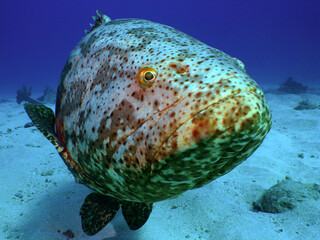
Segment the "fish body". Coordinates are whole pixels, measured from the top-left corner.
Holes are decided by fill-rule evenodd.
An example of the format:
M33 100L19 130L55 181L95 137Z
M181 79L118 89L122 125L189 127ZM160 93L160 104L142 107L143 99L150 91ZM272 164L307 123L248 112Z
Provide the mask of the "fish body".
M113 21L99 13L99 18L90 32L85 36L71 53L61 75L57 95L55 116L48 112L51 124L55 126L55 130L45 131L40 123L36 124L55 146L77 181L84 184L96 192L87 199L82 209L82 216L88 217L91 202L113 201L115 212L122 206L125 217L129 225L135 208L149 216L154 202L176 197L187 190L200 187L225 174L249 157L260 145L271 127L271 114L262 91L255 81L247 75L242 62L171 27L141 19L122 19ZM26 108L31 118L34 112L29 104ZM88 225L85 231L92 236L96 231L90 232ZM33 117L34 123L42 116Z

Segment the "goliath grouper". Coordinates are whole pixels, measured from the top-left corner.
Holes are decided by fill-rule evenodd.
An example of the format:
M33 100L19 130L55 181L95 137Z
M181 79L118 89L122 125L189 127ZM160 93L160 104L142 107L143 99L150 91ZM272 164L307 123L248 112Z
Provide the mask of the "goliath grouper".
M171 27L140 19L123 19L111 21L108 17L98 12L99 17L92 28L71 53L61 75L57 92L55 116L51 109L41 105L25 104L25 109L36 126L54 145L77 182L84 184L95 192L88 195L80 211L84 233L94 235L110 222L120 208L129 227L134 230L140 228L148 219L154 202L176 197L188 190L198 188L229 172L253 153L263 141L271 126L271 115L262 91L254 80L247 75L242 62L187 35Z

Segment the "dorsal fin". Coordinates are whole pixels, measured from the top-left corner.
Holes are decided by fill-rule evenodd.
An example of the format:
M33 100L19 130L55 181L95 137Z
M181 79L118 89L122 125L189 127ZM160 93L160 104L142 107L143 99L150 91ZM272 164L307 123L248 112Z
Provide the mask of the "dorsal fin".
M108 22L112 20L107 16L103 14L97 10L96 11L97 16L98 14L98 18L94 16L92 17L95 22L95 25L91 24L90 25L91 29L89 30L91 31L85 30L86 35L87 34L91 32L102 24Z

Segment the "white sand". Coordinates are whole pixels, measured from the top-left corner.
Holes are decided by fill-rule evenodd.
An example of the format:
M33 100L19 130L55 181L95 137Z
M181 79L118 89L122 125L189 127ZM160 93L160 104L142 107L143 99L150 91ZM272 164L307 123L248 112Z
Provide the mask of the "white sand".
M22 106L16 103L14 97L10 98L11 102L0 104L0 239L52 240L68 238L61 233L68 229L72 230L76 239L124 239L128 240L211 239L235 239L240 240L273 239L320 239L320 200L305 200L296 209L280 214L272 214L252 211L252 202L257 200L264 191L287 176L304 183L320 183L320 109L299 111L293 109L304 97L320 105L320 96L311 94L299 95L280 95L268 93L266 96L273 113L273 125L272 129L259 149L246 161L231 172L202 188L187 192L176 199L155 203L153 211L147 223L138 231L130 231L120 213L110 224L95 236L89 237L82 232L79 210L86 196L90 191L84 186L75 183L72 176L49 141L34 127L24 128L24 124L30 121ZM304 153L304 158L297 157L299 153Z

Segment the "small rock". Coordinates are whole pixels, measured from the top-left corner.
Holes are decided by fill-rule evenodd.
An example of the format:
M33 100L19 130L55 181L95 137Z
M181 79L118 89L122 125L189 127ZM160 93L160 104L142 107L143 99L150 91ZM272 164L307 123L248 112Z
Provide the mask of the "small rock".
M320 186L317 184L305 184L298 182L294 181L288 177L287 179L283 180L270 188L261 196L259 200L253 203L253 211L260 211L270 213L279 213L291 210L304 200L307 199L314 199L316 200L320 198Z
M30 123L26 123L24 126L24 128L27 128L35 126L34 125L34 123L32 122L28 122Z
M15 197L22 199L23 198L23 194L19 192L15 194Z
M296 110L306 110L315 109L318 107L314 104L312 104L307 100L302 100L304 101L301 101L297 104L299 105L293 108Z
M73 238L75 237L74 233L69 229L67 230L64 232L63 231L63 235L67 236L68 239Z
M50 170L43 171L41 174L41 176L49 176L53 175L54 171L54 169L48 169Z

